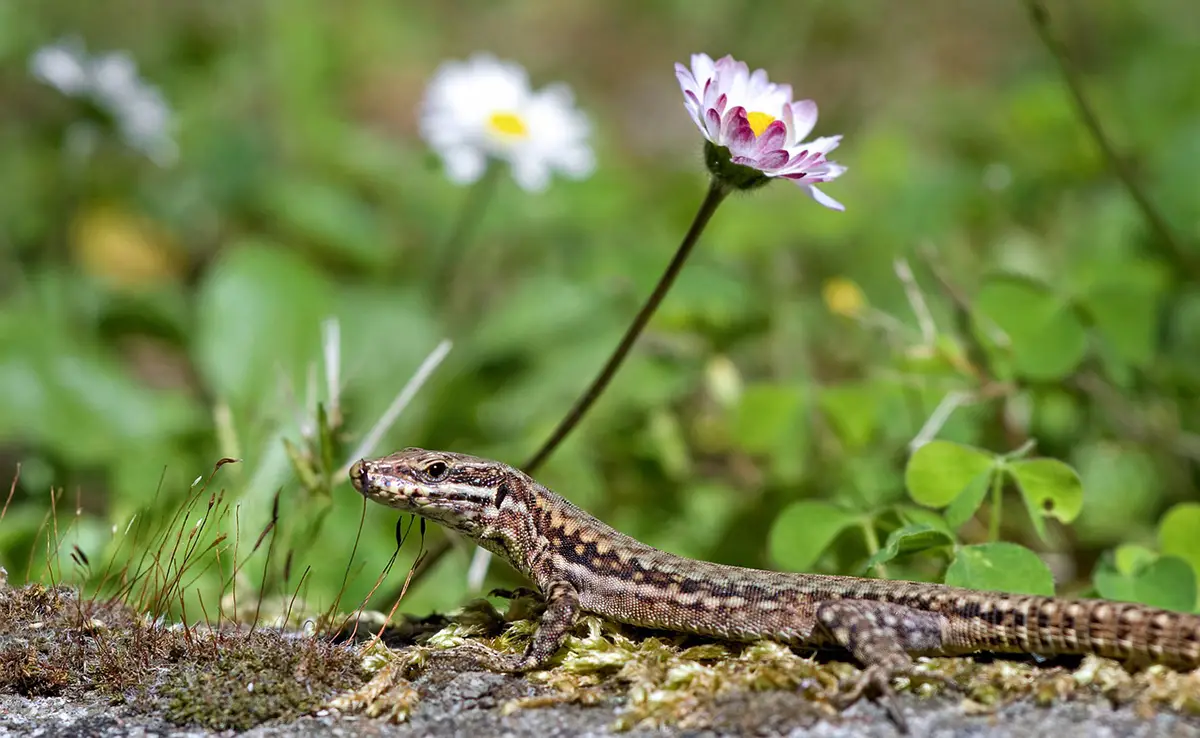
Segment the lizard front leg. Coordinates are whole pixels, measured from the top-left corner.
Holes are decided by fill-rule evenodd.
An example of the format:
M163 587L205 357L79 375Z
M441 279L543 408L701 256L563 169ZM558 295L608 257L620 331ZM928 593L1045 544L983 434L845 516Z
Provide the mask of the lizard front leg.
M493 671L510 673L530 671L543 666L552 659L577 621L580 611L579 595L575 587L565 580L556 580L544 588L546 608L533 639L522 655L500 653L474 641L454 651L458 653L467 652L486 668Z
M578 593L567 581L555 581L545 588L547 606L534 637L522 655L500 653L475 641L468 641L462 646L429 654L432 659L467 656L485 668L498 672L524 672L543 666L554 656L577 620L580 610ZM418 694L409 681L406 673L411 663L402 661L388 666L373 678L369 684L358 690L340 696L330 704L339 709L353 711L364 710L371 716L388 715L394 720L404 720L417 702Z
M827 639L848 650L865 667L861 676L852 688L839 697L845 707L858 700L868 688L873 689L901 732L908 732L907 725L897 704L891 685L891 678L909 673L914 663L909 652L932 652L942 648L947 625L945 618L938 613L918 610L899 604L869 600L832 600L819 603L816 610L817 624Z

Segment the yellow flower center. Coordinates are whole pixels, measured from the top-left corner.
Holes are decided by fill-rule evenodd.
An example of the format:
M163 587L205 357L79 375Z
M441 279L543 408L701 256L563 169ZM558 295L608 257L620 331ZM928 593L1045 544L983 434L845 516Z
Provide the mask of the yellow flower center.
M522 138L528 136L528 130L525 123L521 117L514 113L508 112L496 112L491 115L489 121L489 125L494 132L503 136Z
M826 280L822 287L822 298L830 311L841 316L852 318L861 315L867 306L867 302L863 293L856 283L848 279L840 277L835 277Z
M756 137L760 136L770 124L774 122L776 118L768 114L760 112L750 112L747 116L748 121Z

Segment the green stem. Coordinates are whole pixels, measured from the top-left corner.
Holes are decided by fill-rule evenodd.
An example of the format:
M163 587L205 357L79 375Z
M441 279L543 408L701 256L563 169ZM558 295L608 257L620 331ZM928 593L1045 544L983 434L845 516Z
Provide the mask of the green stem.
M495 195L501 167L489 161L487 168L478 180L472 184L465 197L457 218L449 234L437 253L437 260L430 283L438 291L449 296L448 301L451 307L456 309L462 301L462 281L456 277L461 272L455 268L462 263L476 229L483 219L488 206ZM450 313L455 314L458 310L452 309Z
M1001 469L995 469L993 473L991 484L991 507L989 523L989 540L994 543L1000 539L1002 497L1005 474Z
M876 532L873 525L873 519L867 518L860 523L863 531L866 544L869 553L869 557L873 557L880 549L880 543ZM888 578L886 564L880 563L875 566L876 573L879 577L884 579Z
M631 323L618 345L600 372L548 438L533 456L522 467L525 472L532 473L548 458L574 428L606 388L674 282L708 222L729 191L724 185L714 179L686 235L653 291Z
M1108 165L1121 182L1156 236L1151 242L1159 248L1164 259L1178 270L1190 275L1194 279L1200 279L1200 261L1176 239L1166 221L1136 180L1131 167L1117 152L1115 147L1101 125L1083 90L1081 75L1071 61L1064 44L1051 30L1049 15L1040 0L1023 0L1035 30L1057 64L1082 122L1096 143Z

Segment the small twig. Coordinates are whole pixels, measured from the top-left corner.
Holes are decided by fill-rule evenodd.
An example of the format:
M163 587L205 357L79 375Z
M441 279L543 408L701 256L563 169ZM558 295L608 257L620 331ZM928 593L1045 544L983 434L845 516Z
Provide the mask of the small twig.
M1131 167L1117 152L1084 93L1081 75L1071 60L1064 44L1052 31L1048 12L1039 0L1023 0L1035 30L1057 64L1076 107L1078 115L1099 148L1108 165L1118 177L1156 236L1154 240L1165 259L1177 269L1189 275L1192 280L1200 279L1200 264L1195 256L1176 239L1165 219L1136 180Z
M952 390L946 394L909 444L910 453L917 450L934 439L954 411L970 400L972 393L959 390Z
M361 504L360 519L352 547L351 553L345 569L341 586L334 600L326 611L325 616L325 621L331 621L336 614L348 585L351 576L351 572L364 525L367 506L367 501L364 496ZM344 628L345 622L334 633L340 632ZM361 606L365 607L366 599Z
M16 465L16 470L4 505L2 509L0 509L0 522L4 519L16 489L20 476L21 466L19 462Z
M321 323L322 345L325 369L326 391L330 416L335 419L335 423L340 423L341 416L340 399L340 322L335 318L329 318Z
M927 346L932 346L936 343L937 329L936 324L920 289L916 282L912 271L906 259L898 258L893 261L894 270L904 289L908 300L920 327L923 344Z
M273 532L277 530L279 519L279 503L280 493L278 489L273 499L271 520L264 532L260 535L259 540L255 547L257 549L263 538L267 533L272 533L270 542L268 545L263 568L262 585L258 594L254 617L246 638L247 643L258 625L261 611L261 606L266 587L266 582L270 568L270 563L276 538Z
M294 605L299 593L311 571L311 566L306 566L301 578L298 583L290 599L283 621L283 627L287 628L290 621L290 617L292 613Z
M366 644L363 650L369 650L374 644L380 640L384 631L391 621L400 603L406 595L414 576L415 571L420 564L426 553L422 552L417 558L413 565L408 572L405 581L397 598L388 613L383 624L372 640Z

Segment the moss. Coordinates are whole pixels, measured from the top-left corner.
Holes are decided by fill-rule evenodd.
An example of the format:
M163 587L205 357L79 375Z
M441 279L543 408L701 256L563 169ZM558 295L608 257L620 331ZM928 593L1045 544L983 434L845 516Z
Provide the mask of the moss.
M362 683L360 660L351 648L330 645L308 638L289 638L272 633L257 633L249 639L238 636L228 640L219 648L211 650L199 648L193 657L175 665L155 691L154 700L165 706L164 715L177 724L199 725L214 730L246 730L271 719L288 720L319 710L332 694Z
M82 601L74 590L30 585L19 589L0 587L0 690L27 696L101 694L141 710L160 712L174 722L216 729L246 729L270 719L291 719L319 708L330 696L361 684L365 676L356 650L309 637L259 629L251 634L245 628L231 625L221 629L193 628L151 622L118 601Z

